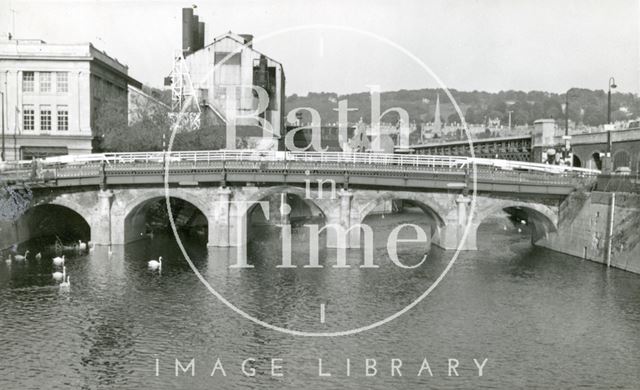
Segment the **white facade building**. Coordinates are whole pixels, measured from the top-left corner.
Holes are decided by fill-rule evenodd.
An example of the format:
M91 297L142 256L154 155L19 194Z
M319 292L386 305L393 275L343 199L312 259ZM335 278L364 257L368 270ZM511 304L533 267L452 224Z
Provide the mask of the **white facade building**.
M5 160L40 158L53 155L91 153L93 140L96 135L94 125L98 108L107 96L122 97L121 101L126 105L128 84L140 88L142 84L128 76L128 67L93 47L90 43L72 44L49 44L39 40L9 40L0 42L0 91L4 96L1 109L4 115L4 152Z

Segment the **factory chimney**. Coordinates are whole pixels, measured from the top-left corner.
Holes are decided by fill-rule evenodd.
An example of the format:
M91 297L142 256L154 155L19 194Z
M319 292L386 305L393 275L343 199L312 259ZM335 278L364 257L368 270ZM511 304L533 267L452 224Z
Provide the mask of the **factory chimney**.
M182 50L185 57L194 51L194 44L192 40L193 23L194 17L192 8L182 8Z
M198 24L198 31L199 43L198 45L200 49L204 48L205 42L205 23L201 21Z
M194 15L194 8L182 8L182 50L185 57L203 48L204 47L205 33L205 23L200 21L198 15Z

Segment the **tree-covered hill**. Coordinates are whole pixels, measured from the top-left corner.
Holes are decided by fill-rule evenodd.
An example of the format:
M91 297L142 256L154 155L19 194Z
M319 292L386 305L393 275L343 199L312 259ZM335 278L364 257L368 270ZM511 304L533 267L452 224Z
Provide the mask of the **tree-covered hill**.
M540 91L502 91L495 93L476 91L467 92L450 89L450 91L469 124L482 124L490 120L500 119L502 124L508 124L509 111L512 111L512 125L531 125L536 119L549 118L564 120L563 104L565 103L565 95ZM436 95L440 95L441 117L442 123L451 123L460 122L454 106L442 89L422 89L420 90L404 90L381 93L381 111L391 107L401 107L409 113L411 120L419 123L432 122L434 118ZM332 93L310 93L306 96L291 95L286 98L285 111L289 111L298 107L311 107L319 111L324 124L337 122L338 114L334 109L337 105L337 101L347 99L350 107L359 109L349 114L349 122L356 122L361 116L365 122L370 122L370 96L368 92L339 95ZM589 126L597 126L606 123L607 109L607 92L602 90L593 90L574 88L569 92L569 116L571 121ZM612 121L631 119L640 116L640 98L629 93L612 93ZM397 117L393 115L383 118L384 122L395 122ZM304 116L305 120L309 120L310 116Z

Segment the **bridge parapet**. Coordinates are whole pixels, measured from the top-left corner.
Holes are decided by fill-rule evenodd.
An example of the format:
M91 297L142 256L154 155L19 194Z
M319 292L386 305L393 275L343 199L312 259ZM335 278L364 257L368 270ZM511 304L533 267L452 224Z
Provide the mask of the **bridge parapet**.
M327 178L343 185L416 188L449 190L453 187L473 190L473 173L476 173L478 191L514 192L565 196L575 189L591 185L599 171L510 161L450 157L359 153L348 153L234 152L219 151L215 152L196 152L124 154L69 156L65 159L57 158L47 159L29 164L22 162L15 163L3 172L2 181L9 183L24 182L43 187L67 187L89 185L114 185L163 184L168 171L170 184L193 183L260 182L301 185L308 179Z

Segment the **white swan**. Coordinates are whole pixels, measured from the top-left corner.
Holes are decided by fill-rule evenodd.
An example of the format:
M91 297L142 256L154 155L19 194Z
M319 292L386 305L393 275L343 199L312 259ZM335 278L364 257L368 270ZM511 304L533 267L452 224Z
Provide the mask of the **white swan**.
M67 290L70 289L70 276L67 276L66 279L66 281L61 282L59 286L60 290L65 289Z
M67 267L63 266L63 271L61 272L57 271L52 274L54 280L59 281L64 281L66 276L66 268Z
M148 261L148 265L149 269L154 270L161 270L162 266L162 258L161 256L157 259L159 260L152 260Z
M527 223L527 221L525 220L521 220L521 224L524 225L528 224Z
M42 257L41 252L39 252L35 255L35 259L39 261Z
M29 252L29 250L26 250L24 254L24 255L15 254L14 259L18 261L22 261L27 259L27 256Z
M154 236L153 230L148 232L142 232L141 231L140 236L149 238L149 239L153 240Z
M523 231L521 230L523 229L519 228L517 229L518 233L521 233Z
M58 256L52 259L53 263L55 266L59 266L64 265L65 261L65 255L62 255L62 257Z
M78 250L82 250L83 251L87 249L87 243L83 242L80 240L78 240Z

